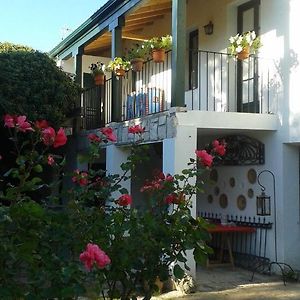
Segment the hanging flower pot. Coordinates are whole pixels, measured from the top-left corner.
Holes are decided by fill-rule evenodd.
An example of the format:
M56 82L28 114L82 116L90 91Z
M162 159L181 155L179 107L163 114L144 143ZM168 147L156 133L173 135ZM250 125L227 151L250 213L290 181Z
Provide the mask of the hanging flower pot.
M142 58L136 58L131 60L132 70L135 72L140 72L142 70L144 61Z
M160 63L165 61L165 49L153 49L152 52L152 57L154 62L156 63Z
M104 85L105 79L105 75L103 74L98 74L94 76L94 80L96 85Z
M115 70L115 75L119 77L124 77L125 75L125 69L119 68Z
M237 58L240 60L244 60L249 58L250 52L250 47L247 47L243 48L243 50L237 54Z

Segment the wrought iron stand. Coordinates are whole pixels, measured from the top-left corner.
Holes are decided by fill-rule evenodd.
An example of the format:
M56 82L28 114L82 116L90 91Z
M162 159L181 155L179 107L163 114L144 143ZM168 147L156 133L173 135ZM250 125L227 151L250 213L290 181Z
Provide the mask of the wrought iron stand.
M277 253L277 223L276 202L276 198L275 185L276 187L275 177L274 173L269 170L263 170L258 174L257 181L261 188L261 189L263 193L266 189L264 185L262 185L259 179L261 174L265 173L269 173L272 177L273 181L273 186L274 206L274 231L275 261L271 261L267 263L268 266L268 272L270 276L271 274L271 270L273 265L277 265L280 269L282 274L282 279L285 286L286 284L286 273L283 267L287 267L293 274L295 272L294 271L290 265L282 262L278 262ZM255 273L260 269L258 268L265 267L266 263L262 263L257 266L253 271L252 276L250 281L253 281ZM271 198L262 193L262 197L261 195L260 198ZM270 212L270 210L268 214L269 216Z

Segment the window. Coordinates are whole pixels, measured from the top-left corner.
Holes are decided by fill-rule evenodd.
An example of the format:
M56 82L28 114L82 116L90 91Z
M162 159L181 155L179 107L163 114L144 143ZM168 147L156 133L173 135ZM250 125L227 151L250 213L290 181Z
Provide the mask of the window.
M196 89L198 86L198 29L189 33L189 89Z

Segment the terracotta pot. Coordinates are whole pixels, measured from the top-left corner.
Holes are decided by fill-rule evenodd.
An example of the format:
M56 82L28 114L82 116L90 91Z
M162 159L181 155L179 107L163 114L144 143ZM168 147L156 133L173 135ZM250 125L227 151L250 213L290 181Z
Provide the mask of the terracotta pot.
M120 77L124 77L125 75L125 70L123 69L116 69L115 72L116 76Z
M103 74L98 74L94 76L95 84L98 85L104 85L105 79L105 75Z
M250 52L250 47L245 47L241 52L237 54L237 58L240 60L244 60L248 58L249 58Z
M132 70L136 72L140 72L142 70L144 61L142 58L136 58L132 60L131 59Z
M152 57L154 62L159 63L164 62L165 60L165 50L163 49L154 49L152 52Z

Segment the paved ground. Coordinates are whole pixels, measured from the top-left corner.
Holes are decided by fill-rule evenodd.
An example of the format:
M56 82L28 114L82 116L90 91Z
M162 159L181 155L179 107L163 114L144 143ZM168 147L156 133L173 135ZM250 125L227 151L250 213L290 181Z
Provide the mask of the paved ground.
M237 268L234 270L227 268L214 268L212 269L207 269L199 270L197 278L197 292L189 295L184 295L177 291L172 292L153 298L157 300L164 299L189 300L259 300L295 300L300 300L300 283L288 282L285 287L280 277L256 274L252 283L250 280L252 273L242 269Z

